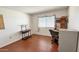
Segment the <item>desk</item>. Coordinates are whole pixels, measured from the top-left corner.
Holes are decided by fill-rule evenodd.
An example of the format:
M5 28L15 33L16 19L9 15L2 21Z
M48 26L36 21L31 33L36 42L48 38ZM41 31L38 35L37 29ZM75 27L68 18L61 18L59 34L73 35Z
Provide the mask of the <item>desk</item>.
M78 31L74 29L61 29L57 30L54 30L52 31L59 32L59 36L58 34L59 38L58 40L59 46L59 52L77 52L79 49L78 45L79 35L79 31Z
M27 39L31 37L31 30L29 29L30 30L25 30L21 31L22 35L22 39L25 40L23 39ZM26 35L27 33L27 37Z

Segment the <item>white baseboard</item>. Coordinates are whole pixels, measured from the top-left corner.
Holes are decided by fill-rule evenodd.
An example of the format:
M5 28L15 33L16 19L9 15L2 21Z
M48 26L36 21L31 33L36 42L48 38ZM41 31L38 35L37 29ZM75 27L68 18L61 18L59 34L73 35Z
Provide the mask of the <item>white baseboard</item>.
M21 39L21 38L16 39L18 40L15 39L2 45L0 45L0 48L4 47L13 43Z

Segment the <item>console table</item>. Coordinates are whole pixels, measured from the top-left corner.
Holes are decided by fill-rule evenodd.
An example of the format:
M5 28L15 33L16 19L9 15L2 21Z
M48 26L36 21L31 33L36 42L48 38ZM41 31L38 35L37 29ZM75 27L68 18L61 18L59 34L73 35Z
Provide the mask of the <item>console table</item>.
M30 30L25 30L21 31L22 35L22 40L23 40L27 39L31 37L31 30L29 29ZM27 37L26 35L27 33Z

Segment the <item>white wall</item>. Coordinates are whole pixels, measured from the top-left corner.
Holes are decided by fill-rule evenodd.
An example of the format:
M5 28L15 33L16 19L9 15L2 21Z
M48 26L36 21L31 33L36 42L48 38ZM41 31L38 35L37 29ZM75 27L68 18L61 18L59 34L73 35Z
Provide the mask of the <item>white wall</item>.
M0 30L0 47L2 47L14 42L21 39L21 34L19 33L20 29L20 26L18 25L23 24L29 24L29 16L26 14L16 11L8 9L2 8L0 6L0 14L3 15L4 22L5 26L5 29L4 30Z
M48 30L50 28L48 28L42 29L44 30L40 32L42 33L38 33L38 17L43 16L44 16L56 15L56 17L67 16L68 16L68 8L64 9L54 10L48 12L40 13L32 15L31 20L32 33L35 34L45 35L49 36L50 34Z
M79 6L71 6L73 7L69 7L69 19L68 28L73 29L79 30Z

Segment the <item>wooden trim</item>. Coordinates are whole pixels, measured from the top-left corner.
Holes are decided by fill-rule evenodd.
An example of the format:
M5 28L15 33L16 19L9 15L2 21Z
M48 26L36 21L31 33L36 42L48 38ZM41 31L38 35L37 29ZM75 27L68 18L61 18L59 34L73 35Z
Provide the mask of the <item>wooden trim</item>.
M4 16L0 15L0 29L4 29L4 22L3 17Z

